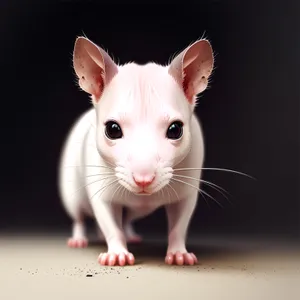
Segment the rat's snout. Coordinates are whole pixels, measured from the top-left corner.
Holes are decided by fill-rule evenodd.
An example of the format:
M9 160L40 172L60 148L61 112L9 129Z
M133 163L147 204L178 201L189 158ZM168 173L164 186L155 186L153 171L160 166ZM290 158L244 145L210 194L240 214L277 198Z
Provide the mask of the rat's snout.
M135 187L134 189L140 191L141 189L147 192L147 193L151 193L152 188L151 188L156 180L158 162L157 155L158 157L157 145L157 141L153 137L150 130L146 131L150 132L147 136L143 135L147 128L141 132L140 130L136 131L138 136L135 136L131 145L130 151L128 151L129 155L128 162L128 166L131 172L131 180ZM141 140L141 136L143 137Z
M155 174L149 174L143 175L137 174L133 174L133 179L137 186L144 188L148 186L153 182L155 178Z

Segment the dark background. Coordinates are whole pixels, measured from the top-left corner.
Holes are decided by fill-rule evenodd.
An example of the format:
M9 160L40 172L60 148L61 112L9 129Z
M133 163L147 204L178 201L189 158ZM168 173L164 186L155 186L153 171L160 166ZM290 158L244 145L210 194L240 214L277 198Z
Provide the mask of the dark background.
M300 13L293 0L287 4L271 1L182 1L177 4L166 3L165 9L161 3L142 1L137 4L106 4L101 1L66 1L38 4L32 1L2 1L0 13L1 43L1 153L2 163L0 224L2 229L15 229L20 231L32 228L43 230L70 230L70 221L60 203L57 188L57 166L62 144L70 127L79 115L90 107L88 96L77 88L72 64L72 52L76 36L85 34L93 41L106 49L121 63L133 60L141 64L151 60L164 64L175 53L204 34L212 43L216 56L215 69L210 89L204 92L197 110L202 122L206 143L206 167L230 168L254 176L257 180L224 172L208 171L204 172L204 179L214 182L230 192L232 205L220 194L207 187L205 189L222 204L223 208L209 200L209 206L201 199L191 225L191 232L201 235L208 233L221 234L260 234L290 238L300 237L299 176L299 72L300 54L299 35L296 20ZM161 210L139 222L138 231L144 233L166 234L165 213Z

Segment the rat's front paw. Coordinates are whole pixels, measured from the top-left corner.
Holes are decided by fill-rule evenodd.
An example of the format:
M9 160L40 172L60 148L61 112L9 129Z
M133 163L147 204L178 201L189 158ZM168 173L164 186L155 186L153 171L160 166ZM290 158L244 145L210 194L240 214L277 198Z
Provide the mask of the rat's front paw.
M118 254L117 254L113 252L108 252L104 253L101 253L98 258L98 263L99 261L100 265L107 266L118 266L116 265L122 266L129 265L133 265L135 261L135 259L132 253L126 252L122 252Z
M88 245L88 240L85 238L84 237L80 238L75 238L71 237L73 238L69 238L67 242L68 247L73 248L86 248Z
M198 261L196 256L192 253L185 252L185 253L178 251L176 252L168 252L165 258L165 263L169 265L175 264L176 265L193 265L197 263Z

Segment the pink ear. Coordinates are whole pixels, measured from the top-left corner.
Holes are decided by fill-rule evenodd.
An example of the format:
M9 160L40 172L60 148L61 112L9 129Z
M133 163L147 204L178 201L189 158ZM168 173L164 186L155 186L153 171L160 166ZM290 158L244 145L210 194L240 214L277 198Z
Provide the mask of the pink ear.
M214 61L213 52L210 43L206 40L199 40L184 50L178 55L174 58L169 67L169 74L173 76L177 82L181 85L188 100L192 104L194 104L196 96L207 88L208 80L212 72L213 68Z
M88 39L84 37L78 37L75 43L73 55L73 63L75 72L79 79L79 86L86 92L94 96L96 103L102 95L104 88L116 74L118 72L118 68L109 55L102 49L96 45Z

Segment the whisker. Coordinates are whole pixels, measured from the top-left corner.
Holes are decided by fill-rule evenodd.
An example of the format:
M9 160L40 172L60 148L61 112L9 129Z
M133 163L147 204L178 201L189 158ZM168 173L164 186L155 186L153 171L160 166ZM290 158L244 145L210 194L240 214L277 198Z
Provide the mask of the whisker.
M245 176L250 178L254 180L256 180L257 179L249 175L248 174L233 170L229 169L215 168L179 168L177 169L172 169L175 171L183 171L200 170L206 170L221 171L233 173Z
M201 194L202 193L207 196L211 199L221 207L224 208L224 206L222 204L209 194L203 190L201 190Z
M168 185L173 191L177 197L178 201L180 201L178 194L175 189L170 185L172 184L168 184ZM170 181L170 183L171 183L171 182Z
M168 198L168 202L170 202L169 190L166 188L168 186L164 186L162 189L162 192L163 196L162 194L163 199Z
M106 168L114 171L114 169L108 166L104 166L90 165L81 165L83 166L79 165L77 166L64 166L65 168L74 167L89 167L102 168Z
M161 197L164 198L163 188L162 190L161 188L158 192L158 197L160 194L161 193L162 194Z
M121 196L119 197L123 198L124 192L126 197L126 189L123 185L122 188ZM126 201L125 198L124 201Z
M229 200L229 198L225 195L227 194L231 196L230 193L220 186L208 181L206 181L202 179L199 181L211 187L212 188L216 189L215 190L220 192L225 198Z
M209 186L219 192L228 200L229 200L225 193L229 194L230 195L226 190L219 186L211 182L196 178L188 176L181 175L177 174L173 174L174 177L185 178L197 181L201 183L203 183Z
M112 195L111 200L113 202L114 195L115 195L117 191L119 191L121 187L121 186L119 183L118 187L117 187Z
M168 199L168 203L170 203L171 199L170 194L169 196L169 191L166 187L165 185L161 190L163 199ZM166 191L168 198L165 196L165 191Z
M169 188L168 190L167 188L168 196L169 196L168 199L168 204L171 204L171 201L172 195ZM169 184L168 182L167 187L171 188L170 183Z
M125 187L125 191L124 196L127 203L129 202L128 200L128 196L129 197L131 192L126 188Z
M166 189L166 190L168 194L168 202L171 203L171 194L169 189ZM166 186L169 186L169 182L168 185Z
M122 185L122 188L121 197L122 199L125 192L126 192L126 188Z
M108 164L114 168L117 167L115 166L117 165L113 164L102 157L103 160Z
M199 192L200 194L203 198L210 210L210 206L209 203L206 198L204 194L203 194L201 190Z
M128 203L128 194L129 196L131 192L126 188L124 187L123 191L124 195L124 202ZM123 198L123 193L122 196Z
M124 189L124 186L120 185L122 184L119 184L120 188L118 194L118 198L122 199L120 198L122 198L122 194Z
M214 198L206 192L203 190L199 190L201 189L197 187L184 181L178 179L172 178L171 180L173 181L174 179L174 181L182 183L187 185L195 189L200 193L200 191L204 194L210 198L215 202L221 206L223 209L223 206Z
M97 192L94 193L90 200L92 200L94 196L104 189L104 190L110 186L114 183L118 181L120 179L117 179L111 182L105 186L100 188Z
M97 176L108 175L112 175L116 174L112 172L110 173L103 173L93 174L85 176L86 178L91 177Z
M107 189L105 188L108 188L111 184L108 185L103 187L98 190L92 197L93 197L99 192L102 190L102 193L101 192L98 196L98 202L103 192ZM110 198L108 202L111 207L112 204L112 199ZM116 182L112 182L112 185L114 183Z
M72 196L82 189L94 183L96 183L109 178L114 177L112 176L107 176L109 177L105 177L92 182L90 182L88 183L83 186L82 186L73 193Z

